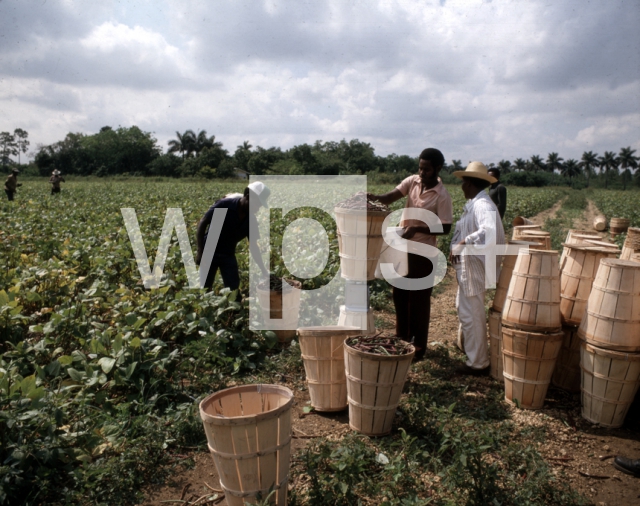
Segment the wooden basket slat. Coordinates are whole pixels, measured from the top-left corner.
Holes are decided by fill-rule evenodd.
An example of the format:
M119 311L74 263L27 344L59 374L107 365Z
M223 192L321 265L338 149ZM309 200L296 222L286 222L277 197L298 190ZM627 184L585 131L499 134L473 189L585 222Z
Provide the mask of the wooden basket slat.
M542 408L560 349L562 344L563 334L559 332L548 334L522 331L508 326L503 323L502 330L503 364L503 373L505 385L505 399L513 403L517 399L521 407L529 409L538 409Z
M293 403L293 394L289 389L276 385L246 385L227 389L211 395L200 403L200 412L212 457L218 471L228 504L232 506L242 506L245 502L253 502L258 492L264 493L271 487L286 483L289 467L291 428L291 407ZM285 486L277 490L274 503L282 506L286 504L287 491Z
M599 347L615 350L633 352L640 351L640 264L635 262L606 258L601 260L586 306L585 312L579 328L579 335L589 343Z
M615 428L622 426L629 408L640 386L640 353L623 353L605 349L582 342L581 347L581 380L582 416L589 421L607 427Z
M398 356L384 356L361 352L350 347L345 342L344 347L349 408L349 422L352 429L367 435L384 435L391 431L396 409L402 390L415 350L412 346L409 354Z

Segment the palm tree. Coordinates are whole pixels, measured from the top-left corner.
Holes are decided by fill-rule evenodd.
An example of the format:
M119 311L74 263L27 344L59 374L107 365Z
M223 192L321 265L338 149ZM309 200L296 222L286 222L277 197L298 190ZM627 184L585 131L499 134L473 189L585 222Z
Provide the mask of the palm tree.
M546 164L546 169L550 172L555 172L555 170L562 171L562 166L563 158L559 157L558 153L554 152L549 153Z
M168 142L169 148L168 153L181 152L183 159L190 156L195 150L196 142L196 136L193 130L187 130L182 134L176 130L176 135L177 139L171 140Z
M537 172L540 170L544 171L546 168L544 161L542 160L540 156L536 155L532 155L530 160L527 165L527 168L535 172Z
M602 172L604 172L605 178L605 188L609 187L608 186L608 178L609 172L614 168L617 174L619 161L614 152L605 151L604 155L598 160L598 163Z
M498 169L500 170L501 174L506 174L510 172L511 172L511 162L507 160L501 160L498 164Z
M523 171L525 170L527 166L527 162L523 159L522 158L518 158L514 160L515 171Z
M631 146L626 148L621 148L618 159L619 159L620 166L623 170L630 169L637 169L638 165L639 158L633 155L637 151L631 149Z
M238 167L243 170L249 172L249 162L253 155L251 151L252 146L248 141L244 141L242 145L238 145L236 150L233 156Z
M574 159L568 159L563 165L561 171L562 175L569 178L570 182L572 182L572 178L580 174L581 170L580 165L578 161Z
M621 180L623 184L623 190L626 190L626 187L628 183L632 181L633 177L633 176L629 168L626 168L621 174Z
M580 164L583 170L587 177L587 187L589 187L590 177L595 174L594 168L598 163L598 154L591 152L593 151L583 152Z
M454 173L452 172L463 170L462 164L461 160L459 160L453 159L448 172L450 173Z
M201 130L195 137L194 147L194 151L197 157L203 149L207 148L221 148L223 143L215 141L215 135L208 137L206 130Z

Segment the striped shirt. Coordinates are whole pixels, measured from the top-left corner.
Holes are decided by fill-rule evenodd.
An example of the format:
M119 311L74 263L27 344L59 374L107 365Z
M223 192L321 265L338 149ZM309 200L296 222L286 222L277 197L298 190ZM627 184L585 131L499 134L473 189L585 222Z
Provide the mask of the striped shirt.
M505 244L505 238L504 229L497 208L484 189L476 197L470 200L465 204L461 218L456 224L455 230L451 244L452 248L464 240L465 244L472 245L485 245L485 237L495 237L495 243L501 245ZM485 260L485 255L460 255L460 262L456 267L458 282L466 296L474 296L486 291ZM496 279L499 274L502 256L497 254L495 258L496 266Z

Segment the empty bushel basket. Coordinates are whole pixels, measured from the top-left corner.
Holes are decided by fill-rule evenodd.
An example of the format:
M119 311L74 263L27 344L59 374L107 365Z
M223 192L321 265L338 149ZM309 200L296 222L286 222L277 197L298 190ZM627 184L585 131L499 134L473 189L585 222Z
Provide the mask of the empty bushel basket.
M378 211L351 209L334 207L338 232L338 240L341 269L341 276L345 279L358 281L375 280L375 272L378 262L383 242L382 225L390 211Z
M347 391L345 371L343 343L347 337L362 334L361 330L355 327L333 326L323 327L304 327L297 330L310 395L311 405L318 411L340 411L347 408Z
M580 386L581 377L580 368L580 340L578 336L576 326L563 326L562 329L564 336L561 349L552 378L552 384L560 388L570 392L580 392Z
M302 284L298 281L290 279L282 279L282 290L266 290L266 284L260 284L256 290L265 322L269 324L270 329L276 334L280 343L288 343L295 337L298 324Z
M563 324L570 325L580 325L600 262L604 258L615 258L618 250L565 243L566 255L560 278L561 297L560 310Z
M595 346L613 350L629 352L640 352L640 264L631 261L606 258L601 260L587 303L586 309L578 331L580 338Z
M531 250L527 252L521 251L517 258L510 283L502 315L503 324L510 325L518 329L536 332L552 332L560 330L561 326L560 307L560 280L557 251Z
M624 353L607 350L582 342L581 349L581 361L582 379L581 383L582 397L582 417L593 423L612 428L621 427L640 385L640 353Z
M542 409L563 339L563 332L547 334L520 331L503 325L502 330L503 373L505 386L505 398L508 402L519 405L519 407L529 409Z
M288 476L290 459L291 423L291 407L293 403L293 393L287 387L260 384L234 387L220 391L209 396L200 403L200 412L208 442L209 449L216 466L228 505L233 506L256 503L258 494L265 498L271 490L276 490L271 503L280 506L286 505Z

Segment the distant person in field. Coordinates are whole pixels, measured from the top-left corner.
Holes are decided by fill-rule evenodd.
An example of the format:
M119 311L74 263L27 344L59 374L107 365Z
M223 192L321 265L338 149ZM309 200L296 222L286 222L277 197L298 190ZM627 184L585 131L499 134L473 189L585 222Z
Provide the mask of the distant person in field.
M19 173L19 169L14 168L11 173L7 178L5 182L5 192L7 195L9 201L14 201L14 195L16 192L18 187L22 186L22 184L17 182L17 176Z
M261 182L253 182L245 189L243 194L233 194L215 202L200 220L197 231L197 250L196 264L200 265L215 209L227 208L227 211L207 277L205 284L206 289L211 290L217 271L220 270L224 286L234 290L239 288L240 280L237 260L235 253L237 244L245 238L249 238L249 246L251 254L264 276L268 277L268 272L265 267L257 243L258 237L249 237L250 222L253 222L254 230L258 230L256 214L261 206L268 207L267 201L270 194L269 188Z
M61 174L59 170L55 169L52 173L51 178L50 176L49 182L52 186L51 191L51 195L56 194L61 192L60 183L65 181Z
M432 232L425 222L417 220L402 220L399 226L404 227L403 238L437 247L437 235L450 234L453 218L452 199L438 176L445 162L443 154L435 148L429 148L422 151L419 157L418 174L406 178L392 191L382 195L367 195L372 199L388 205L407 196L405 208L418 208L427 210L437 215L442 224L443 232ZM393 287L393 297L396 314L396 336L413 343L416 348L415 360L424 358L428 339L432 288L411 291ZM407 278L417 279L429 276L433 270L433 264L428 258L411 251L411 241L408 252L408 271Z
M488 174L486 166L480 162L471 162L464 171L455 171L453 175L463 180L462 189L467 202L464 207L461 217L457 223L451 243L450 260L456 272L458 287L456 302L460 326L458 335L464 337L463 350L467 356L467 362L457 369L458 374L484 375L489 373L490 361L488 353L485 306L486 279L485 256L481 255L462 254L462 248L466 245L483 246L487 237L494 237L496 244L505 244L504 230L496 206L485 190L497 180ZM499 270L501 256L496 256L496 274Z
M494 178L496 182L491 184L489 188L489 195L496 206L499 212L501 219L503 219L506 211L507 199L507 191L505 186L500 181L500 170L496 168L492 168L488 170L488 174Z

